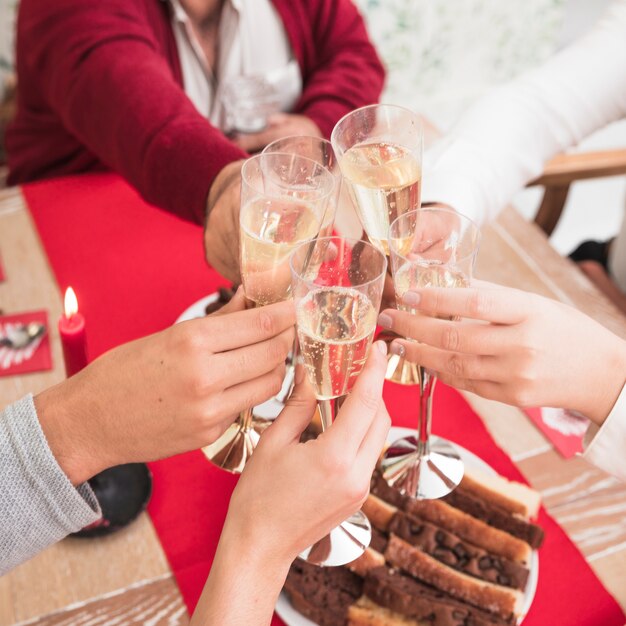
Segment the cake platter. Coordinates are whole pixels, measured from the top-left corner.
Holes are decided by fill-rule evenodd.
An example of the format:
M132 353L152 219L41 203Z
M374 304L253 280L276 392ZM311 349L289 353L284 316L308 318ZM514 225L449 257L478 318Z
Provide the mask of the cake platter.
M276 612L287 626L316 626L316 624L305 617L292 606L286 594L282 592L279 597L275 608ZM518 620L518 624L522 624L525 616L529 610L535 595L538 581L539 561L537 551L533 549L529 567L529 576L524 594L524 602L522 610L522 614ZM455 444L462 459L467 467L487 474L496 475L496 471L484 461L468 450L459 445ZM388 444L400 438L412 435L415 432L405 428L391 427L388 437Z

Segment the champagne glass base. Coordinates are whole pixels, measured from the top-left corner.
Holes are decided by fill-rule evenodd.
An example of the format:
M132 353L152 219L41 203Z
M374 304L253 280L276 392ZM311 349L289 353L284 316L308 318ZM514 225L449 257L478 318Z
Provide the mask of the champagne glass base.
M464 465L458 453L452 444L443 438L435 437L430 437L429 454L418 456L417 437L411 436L399 440L393 443L386 452L381 463L381 471L384 478L390 486L395 488L401 493L417 499L436 499L444 496L453 491L460 483L464 474Z
M362 555L370 544L372 534L370 522L362 511L358 511L329 532L330 533L301 553L299 557L309 563L321 566L340 566L352 562Z
M263 431L274 421L253 416L250 426L245 428L237 419L215 442L201 449L204 454L211 463L231 473L240 474L243 470L249 458L253 453Z

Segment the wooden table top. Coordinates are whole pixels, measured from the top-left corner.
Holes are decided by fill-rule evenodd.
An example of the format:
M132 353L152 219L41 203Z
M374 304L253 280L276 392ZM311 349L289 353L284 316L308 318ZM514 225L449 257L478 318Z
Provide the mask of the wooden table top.
M187 612L148 516L144 514L134 525L110 537L96 540L66 539L0 579L0 626L24 622L43 625L87 623L91 626L120 624L187 625ZM578 458L565 461L518 409L474 397L468 397L501 447L509 454L532 485L542 493L546 507L575 542L608 590L626 607L626 486ZM525 289L572 304L626 338L626 320L570 262L557 255L540 230L509 207L494 224L486 227L477 270L477 277ZM0 284L0 309L7 313L46 308L52 322L61 314L61 295L19 189L0 190L0 251L8 280ZM54 323L49 327L55 368L49 372L0 378L0 407L31 391L35 393L64 379L59 337Z

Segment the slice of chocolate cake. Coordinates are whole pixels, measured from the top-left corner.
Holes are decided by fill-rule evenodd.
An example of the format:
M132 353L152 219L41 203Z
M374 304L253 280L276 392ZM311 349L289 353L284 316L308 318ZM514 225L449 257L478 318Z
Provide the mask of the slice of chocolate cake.
M412 545L418 547L424 552L451 567L466 574L497 584L523 590L528 579L529 571L518 563L500 556L494 555L463 540L451 533L425 521L411 516L399 510L389 526L389 530Z
M527 542L503 530L490 525L486 522L441 500L417 500L403 496L387 484L379 473L374 473L370 487L372 492L364 508L373 525L387 529L397 507L421 519L436 525L489 552L525 565L529 563L532 550Z
M349 606L355 602L362 594L363 584L362 578L345 568L335 567L324 568L309 564L297 558L291 566L284 588L295 608L305 616L321 626L344 626Z
M526 521L511 514L505 510L491 503L474 496L459 486L452 492L442 498L443 501L489 524L525 541L533 548L539 548L544 538L544 531L537 525Z
M459 600L466 602L471 605L496 614L503 619L508 620L515 616L520 615L523 601L523 595L520 591L487 582L457 571L435 559L392 533L384 556L387 562L423 582L435 587Z
M493 625L504 626L512 623L512 620L505 620L494 614L469 606L434 588L392 569L384 567L371 570L365 580L364 594L375 603L399 614L433 626L489 626Z

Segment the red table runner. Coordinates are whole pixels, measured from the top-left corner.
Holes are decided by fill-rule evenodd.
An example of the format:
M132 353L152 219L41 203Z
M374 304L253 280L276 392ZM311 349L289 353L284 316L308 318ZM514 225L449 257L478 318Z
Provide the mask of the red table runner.
M103 174L61 179L26 186L23 191L61 289L73 285L86 318L90 359L119 344L169 326L188 305L226 282L205 264L201 229L144 203L135 191L114 174ZM150 464L154 477L154 492L148 511L190 612L194 608L208 573L236 478L211 466L200 452L193 452ZM524 626L623 626L626 616L592 571L586 561L555 521L542 509L539 521L547 533L544 546L540 549L539 587ZM524 480L514 464L494 442L482 422L458 393L440 384L435 397L434 431L463 445L510 479ZM387 385L384 395L395 426L415 425L416 389ZM284 624L275 615L272 626Z

